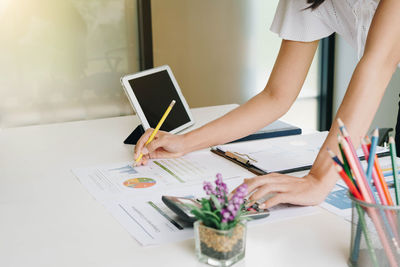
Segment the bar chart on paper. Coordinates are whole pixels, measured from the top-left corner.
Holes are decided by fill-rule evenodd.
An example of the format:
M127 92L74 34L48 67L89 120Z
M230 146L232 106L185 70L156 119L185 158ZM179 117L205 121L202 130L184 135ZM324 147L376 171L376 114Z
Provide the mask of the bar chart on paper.
M107 170L110 172L113 172L121 174L136 174L137 172L133 166L128 164L127 165L120 167L112 169Z
M173 177L178 181L182 183L190 181L194 181L199 180L206 179L207 172L205 170L206 166L202 166L196 162L187 160L183 158L179 158L177 159L161 160L153 161L153 163L165 171Z

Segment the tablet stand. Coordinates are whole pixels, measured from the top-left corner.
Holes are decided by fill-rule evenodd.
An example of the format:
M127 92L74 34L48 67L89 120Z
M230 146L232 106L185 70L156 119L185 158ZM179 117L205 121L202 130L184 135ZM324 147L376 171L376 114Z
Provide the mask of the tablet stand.
M131 134L124 140L124 144L128 144L135 145L139 139L144 133L145 131L142 125L140 123Z

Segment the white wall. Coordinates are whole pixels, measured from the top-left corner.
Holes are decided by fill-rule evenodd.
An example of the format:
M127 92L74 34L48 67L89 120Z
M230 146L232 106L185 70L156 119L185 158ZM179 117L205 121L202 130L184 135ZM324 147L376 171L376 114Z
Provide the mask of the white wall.
M342 39L341 37L337 36L336 41L336 54L335 69L334 102L334 112L335 114L341 102L346 90L354 69L358 61L355 50ZM386 91L377 113L369 129L380 128L395 128L397 116L400 87L400 70L398 69L394 75Z
M264 88L279 50L281 39L269 29L273 19L278 1L250 0L152 0L152 9L154 62L155 66L166 64L170 65L186 99L190 107L195 107L233 103L242 104ZM290 110L283 118L286 121L308 129L316 129L317 124L318 66L318 57L316 57L311 67L300 96Z

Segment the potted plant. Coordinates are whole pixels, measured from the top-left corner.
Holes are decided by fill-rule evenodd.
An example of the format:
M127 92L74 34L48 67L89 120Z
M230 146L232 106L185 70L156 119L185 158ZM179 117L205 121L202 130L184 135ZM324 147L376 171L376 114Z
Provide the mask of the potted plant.
M247 193L247 185L244 184L238 188L232 197L228 199L228 190L226 184L223 182L221 174L216 174L215 187L209 182L204 183L204 189L209 198L201 198L201 208L192 206L192 212L198 220L194 223L196 250L197 255L200 261L215 266L229 266L242 259L245 254L246 232L246 220L241 216L245 213L244 204L244 199Z

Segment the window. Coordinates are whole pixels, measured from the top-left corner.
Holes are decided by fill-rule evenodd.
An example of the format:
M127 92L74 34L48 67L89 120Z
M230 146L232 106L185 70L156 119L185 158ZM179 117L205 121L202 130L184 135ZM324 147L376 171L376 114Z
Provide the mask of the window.
M132 112L119 81L122 75L138 71L139 67L136 0L35 0L31 1L17 0L1 0L0 8L0 127L6 127L64 121L98 118L128 114Z

